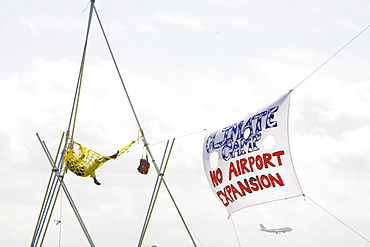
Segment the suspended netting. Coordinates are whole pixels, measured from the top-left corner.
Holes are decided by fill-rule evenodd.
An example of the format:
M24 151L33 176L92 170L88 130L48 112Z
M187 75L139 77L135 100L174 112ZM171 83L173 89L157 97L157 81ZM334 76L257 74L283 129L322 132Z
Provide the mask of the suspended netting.
M72 172L79 176L85 177L89 176L96 177L95 171L106 162L111 159L115 159L128 150L135 142L133 140L130 144L120 150L116 154L109 156L105 156L98 153L92 150L87 148L80 144L75 142L74 143L79 149L75 151L72 144L72 148L67 148L64 159L63 166Z

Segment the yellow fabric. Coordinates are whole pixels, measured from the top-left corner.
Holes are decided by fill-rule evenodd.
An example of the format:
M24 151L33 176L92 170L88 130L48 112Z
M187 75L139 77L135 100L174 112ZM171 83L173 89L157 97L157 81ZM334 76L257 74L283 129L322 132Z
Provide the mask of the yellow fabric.
M100 154L94 151L89 149L78 143L73 143L78 146L78 151L74 151L73 149L67 149L65 155L63 166L67 168L78 176L87 177L87 176L96 177L95 171L106 162L111 159L115 159L116 158L111 158ZM117 156L118 157L129 149L132 144L136 143L133 140L130 144L120 150Z

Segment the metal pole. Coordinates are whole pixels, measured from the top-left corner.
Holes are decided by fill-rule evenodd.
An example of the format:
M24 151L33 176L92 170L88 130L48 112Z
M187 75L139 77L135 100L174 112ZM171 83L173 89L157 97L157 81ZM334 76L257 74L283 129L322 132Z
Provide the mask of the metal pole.
M94 10L101 28L103 34L110 53L115 66L122 85L130 105L131 109L136 121L140 132L142 137L142 140L146 149L150 156L153 164L156 170L158 176L160 176L160 171L157 165L149 147L149 143L147 141L139 120L132 103L125 85L121 74L109 43L103 27L96 9L94 6ZM161 175L160 179L164 184L172 200L175 205L178 212L189 234L191 234L190 233L181 214L169 189L163 177ZM196 246L194 241L191 235L190 236L194 245L195 246Z
M63 178L64 174L60 175L56 170L56 175L58 176L58 180L60 184L61 185L58 185L62 187L71 206L83 230L87 239L89 240L90 246L95 247L95 246L91 237L83 221L81 216L78 211L76 206L63 180ZM44 142L39 138L39 140L43 148L54 171L56 167L54 162L51 158L49 151L46 146ZM61 159L65 158L64 157L64 155L62 155ZM58 191L59 193L59 188Z
M55 173L58 169L57 168L53 168L51 172L45 195L40 211L39 217L36 226L34 234L32 239L31 246L36 246L42 233L44 226L47 215L48 216L51 203L52 203L54 199L54 206L56 201L54 195L57 184L57 174ZM61 139L58 150L58 153L61 147L62 142L64 137L64 133L63 132ZM47 230L48 224L48 222L41 242L40 246L41 246ZM38 134L36 134L43 148L45 144L41 142L40 138L39 138ZM51 214L50 212L49 219L50 221ZM56 160L57 160L58 154L55 159Z
M157 176L152 196L150 202L148 210L144 223L138 246L140 247L141 246L150 220L154 207L158 194L160 188L161 182L160 178L161 177ZM162 168L165 158L166 155L169 142L168 140L167 142L160 169L162 170ZM172 149L173 144L174 140L173 140L171 148ZM169 156L171 152L170 150L170 153L167 155ZM167 161L166 164L167 166Z

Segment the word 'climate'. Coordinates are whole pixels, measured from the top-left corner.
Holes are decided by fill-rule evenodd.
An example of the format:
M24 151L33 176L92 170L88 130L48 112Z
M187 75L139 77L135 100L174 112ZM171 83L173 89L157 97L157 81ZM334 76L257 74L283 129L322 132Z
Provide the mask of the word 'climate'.
M217 131L212 133L207 137L205 144L205 149L208 154L215 150L221 149L222 158L226 161L231 158L235 158L235 156L239 156L259 150L257 143L261 139L262 135L261 133L263 129L267 129L272 128L278 126L277 121L274 121L274 115L278 110L280 106L276 106L264 111L259 113L253 116L248 119L242 120L238 123L235 123L222 129L222 133Z

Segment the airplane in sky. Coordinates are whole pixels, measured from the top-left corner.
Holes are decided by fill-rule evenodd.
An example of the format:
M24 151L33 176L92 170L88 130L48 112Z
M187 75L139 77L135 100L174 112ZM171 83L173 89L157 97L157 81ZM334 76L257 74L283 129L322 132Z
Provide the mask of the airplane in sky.
M266 232L278 234L292 231L293 229L291 227L287 227L272 229L268 229L264 226L261 223L260 226L261 227L260 230Z

